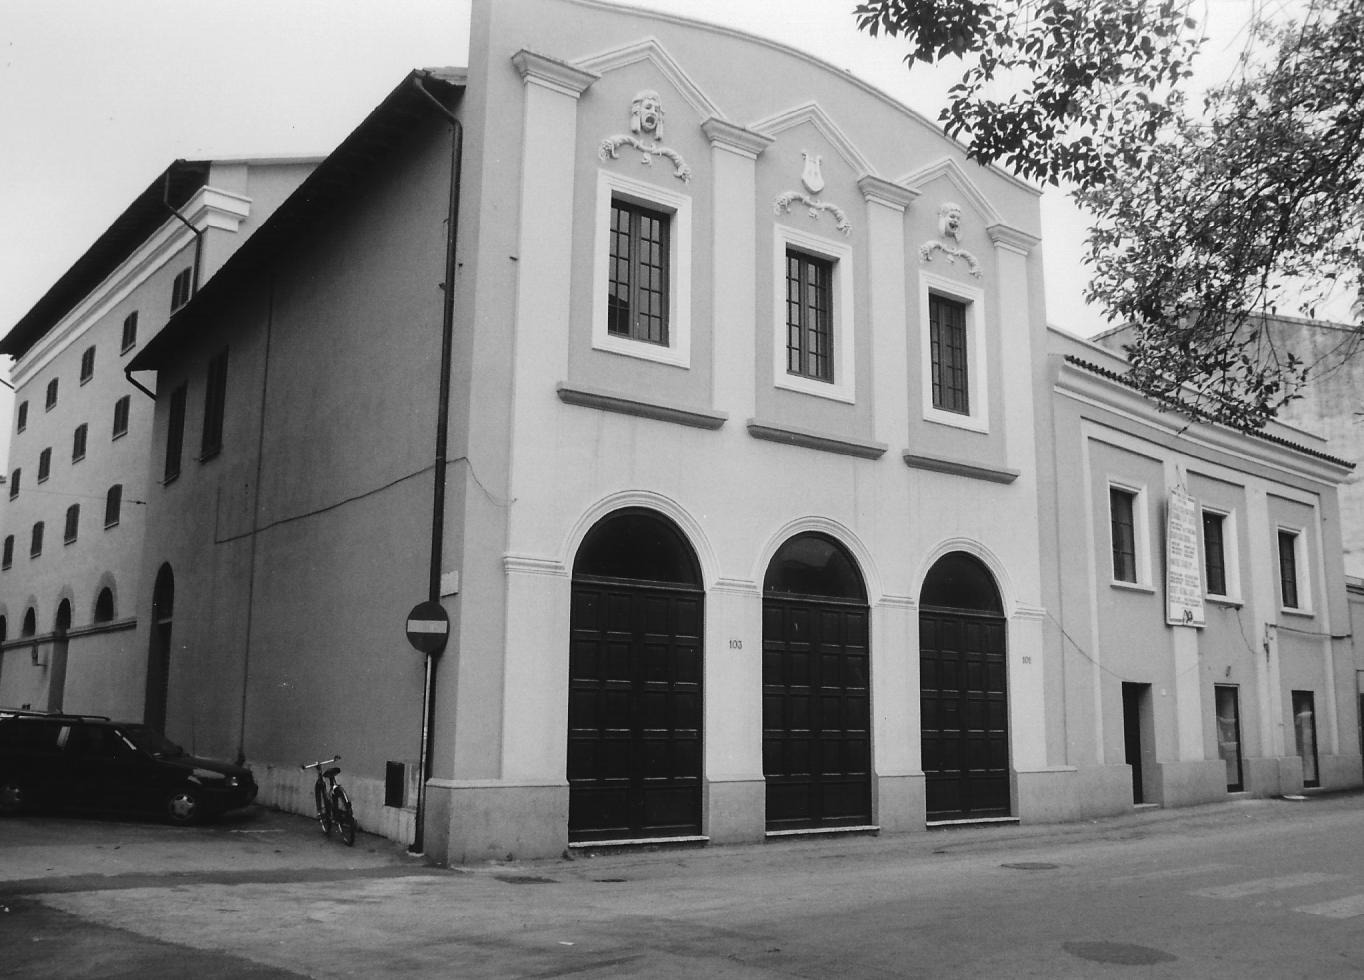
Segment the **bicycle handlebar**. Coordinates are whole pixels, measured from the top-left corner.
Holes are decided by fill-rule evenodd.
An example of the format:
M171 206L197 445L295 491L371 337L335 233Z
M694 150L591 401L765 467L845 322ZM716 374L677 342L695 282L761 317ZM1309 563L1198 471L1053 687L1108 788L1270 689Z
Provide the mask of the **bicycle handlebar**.
M305 770L319 768L322 766L340 761L341 756L337 755L327 760L322 760L309 764L304 764L300 766L300 770Z

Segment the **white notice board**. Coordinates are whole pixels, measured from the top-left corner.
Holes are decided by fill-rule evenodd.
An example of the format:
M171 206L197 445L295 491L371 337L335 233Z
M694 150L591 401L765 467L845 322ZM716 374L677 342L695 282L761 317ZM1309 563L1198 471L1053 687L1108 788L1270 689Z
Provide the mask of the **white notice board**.
M1202 572L1199 556L1199 509L1196 499L1180 486L1169 489L1167 501L1166 574L1167 623L1171 625L1200 626L1205 625Z

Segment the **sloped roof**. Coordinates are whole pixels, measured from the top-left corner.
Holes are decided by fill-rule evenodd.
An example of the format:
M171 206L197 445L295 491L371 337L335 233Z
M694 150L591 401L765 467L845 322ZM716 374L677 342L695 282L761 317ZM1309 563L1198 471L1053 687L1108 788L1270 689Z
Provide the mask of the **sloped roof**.
M88 295L170 218L168 207L179 210L207 183L212 160L176 160L152 181L0 341L0 353L19 359L67 314Z
M192 322L220 296L229 296L234 284L256 271L287 246L321 215L330 211L375 171L418 122L429 121L436 110L419 85L451 109L466 86L467 72L461 68L430 68L413 70L294 191L198 292L134 357L126 368L131 371L155 370L164 365Z

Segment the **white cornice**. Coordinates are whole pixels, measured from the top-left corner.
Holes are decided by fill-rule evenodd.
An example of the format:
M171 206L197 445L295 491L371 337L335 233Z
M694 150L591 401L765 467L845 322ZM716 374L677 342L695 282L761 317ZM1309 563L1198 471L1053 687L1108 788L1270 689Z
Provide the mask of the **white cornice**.
M643 61L651 63L692 108L701 120L716 118L727 121L727 116L687 74L656 38L648 37L639 41L598 54L578 59L572 63L580 69L598 76Z
M168 216L167 221L39 340L13 367L11 379L16 388L20 388L79 338L95 323L158 271L193 240L194 235L179 219ZM234 193L205 186L180 210L197 231L212 228L236 233L250 213L251 199Z
M536 84L576 99L599 78L598 74L580 69L557 59L523 49L512 55L512 62L526 84Z
M1104 410L1132 425L1131 435L1138 436L1141 428L1178 440L1190 447L1182 452L1196 462L1199 450L1212 450L1247 463L1260 465L1298 479L1333 485L1342 483L1349 471L1341 466L1286 446L1239 432L1224 426L1191 421L1173 410L1162 411L1139 392L1096 375L1078 366L1063 361L1055 386L1055 392L1081 403ZM1121 431L1119 425L1109 426Z

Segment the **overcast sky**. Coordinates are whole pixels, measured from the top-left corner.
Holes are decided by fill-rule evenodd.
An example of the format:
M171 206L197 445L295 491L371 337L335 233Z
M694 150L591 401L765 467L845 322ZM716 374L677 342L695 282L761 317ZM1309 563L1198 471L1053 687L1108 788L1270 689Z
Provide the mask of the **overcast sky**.
M151 180L174 159L329 153L412 67L466 64L469 3L456 0L0 0L0 334L7 331ZM907 72L901 42L860 34L851 13L856 0L638 0L637 5L665 9L737 28L801 48L857 75L933 118L946 83L921 66ZM1105 326L1098 312L1085 309L1080 297L1084 276L1079 260L1083 224L1061 195L1051 192L1043 200L1048 320L1086 336ZM1248 0L1206 0L1210 20L1220 24L1223 51L1251 6ZM5 453L9 429L5 412L0 451Z

